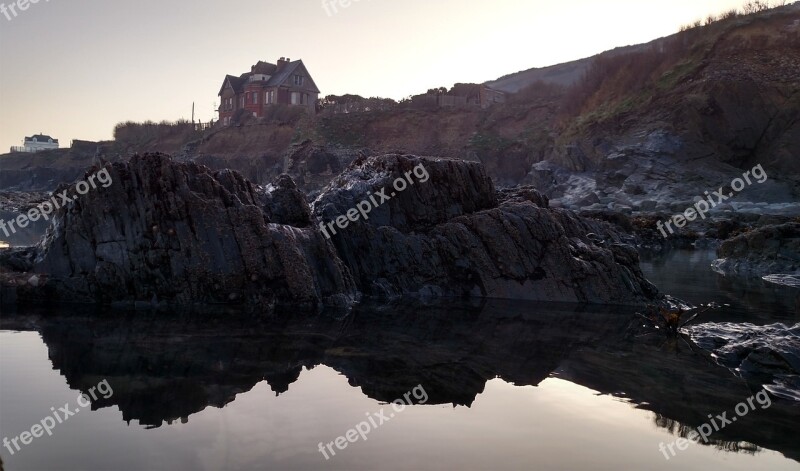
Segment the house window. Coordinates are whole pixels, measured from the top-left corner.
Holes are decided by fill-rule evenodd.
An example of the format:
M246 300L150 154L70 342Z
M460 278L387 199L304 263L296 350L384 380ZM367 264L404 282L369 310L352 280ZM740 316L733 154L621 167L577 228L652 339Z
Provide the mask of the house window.
M273 90L269 90L271 91L266 92L266 103L272 104L275 103L275 91Z
M304 82L304 77L300 75L295 75L294 78L294 85L298 86L302 86Z
M252 93L253 104L258 104L258 100L259 94L257 93Z
M292 105L296 105L300 104L300 93L298 92L292 92L291 95L291 103Z
M240 100L240 107L242 107L243 108L245 104L245 98L243 95Z

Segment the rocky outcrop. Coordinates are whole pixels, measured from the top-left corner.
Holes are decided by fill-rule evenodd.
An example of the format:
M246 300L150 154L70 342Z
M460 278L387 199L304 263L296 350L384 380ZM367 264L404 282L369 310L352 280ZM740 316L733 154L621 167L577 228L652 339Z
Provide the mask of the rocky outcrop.
M302 191L318 195L320 190L329 184L333 178L340 174L352 162L361 155L362 151L355 149L339 149L334 146L315 145L312 141L308 140L298 144L293 144L285 153L286 173L291 176Z
M314 213L323 224L333 221L384 189L391 199L331 236L338 253L350 268L356 282L366 295L391 297L407 294L439 296L463 296L619 304L638 303L655 298L658 292L644 277L638 268L638 256L633 248L620 242L618 234L606 224L583 219L568 211L548 209L547 199L531 188L496 193L492 182L481 164L469 162L398 155L389 155L359 160L332 183L314 203ZM415 182L404 191L395 191L394 182L422 167L428 177Z
M787 275L800 275L800 223L790 223L786 224L769 226L739 235L722 243L717 254L720 258L712 264L712 268L718 273L725 275L734 275L748 277L761 277L778 274Z
M270 306L280 302L313 305L324 303L345 304L355 299L355 289L345 268L331 247L318 231L308 228L307 205L284 181L278 182L275 196L258 194L253 185L235 171L212 172L207 168L191 163L176 163L163 153L132 157L131 162L107 165L113 184L89 193L60 212L57 222L42 245L34 270L47 276L48 295L63 300L156 304L235 303ZM265 198L281 201L281 211L269 210ZM273 223L273 215L280 224Z
M256 305L350 305L362 294L379 297L414 296L455 296L617 304L641 304L659 299L658 291L641 275L637 254L608 223L581 218L570 211L549 208L547 199L530 186L497 192L483 166L477 163L394 154L357 160L314 202L312 215L304 195L286 174L265 188L257 188L235 171L217 171L192 163L179 163L162 154L148 154L105 166L114 183L84 195L60 210L50 231L35 252L21 252L0 259L0 265L17 272L32 265L28 273L5 275L4 297L126 304L141 307L219 303Z

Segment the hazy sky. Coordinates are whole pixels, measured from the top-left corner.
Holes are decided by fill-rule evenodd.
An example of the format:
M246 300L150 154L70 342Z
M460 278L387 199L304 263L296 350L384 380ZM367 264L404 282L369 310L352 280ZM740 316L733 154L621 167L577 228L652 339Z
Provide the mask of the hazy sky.
M192 102L197 103L197 116L206 122L214 116L213 109L224 75L245 73L258 59L274 63L280 56L303 60L324 95L347 93L398 98L459 82L483 82L516 71L583 58L615 47L643 42L676 32L682 24L741 5L744 0L496 0L481 2L446 0L349 0L331 0L327 13L321 0L39 0L10 20L0 15L0 154L13 145L20 145L24 136L40 132L53 135L66 147L72 139L109 140L116 122L190 118Z

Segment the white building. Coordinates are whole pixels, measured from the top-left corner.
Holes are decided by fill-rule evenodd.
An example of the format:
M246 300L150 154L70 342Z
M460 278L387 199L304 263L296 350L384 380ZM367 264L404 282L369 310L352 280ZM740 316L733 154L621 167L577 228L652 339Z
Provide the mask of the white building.
M18 147L16 146L11 148L11 152L25 152L34 153L39 151L59 148L59 141L47 135L38 134L30 137L25 137L23 147Z

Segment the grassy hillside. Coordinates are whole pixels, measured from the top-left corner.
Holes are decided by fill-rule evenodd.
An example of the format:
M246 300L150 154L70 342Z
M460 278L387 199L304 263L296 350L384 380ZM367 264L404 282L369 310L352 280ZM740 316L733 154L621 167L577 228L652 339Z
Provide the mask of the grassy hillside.
M313 117L277 106L266 120L245 119L237 126L196 132L190 123L124 123L115 128L115 141L97 144L95 148L0 156L0 189L38 169L41 182L56 180L59 171L66 177L93 161L96 153L108 160L121 159L137 152L164 151L183 159L193 158L214 168L233 167L261 184L288 169L296 149L314 147L313 153L348 154L403 151L418 154L456 157L482 161L501 185L524 181L533 164L546 159L573 170L596 168L608 154L627 148L639 148L655 153L671 151L677 159L711 158L743 168L760 162L782 176L800 177L800 92L800 2L783 7L749 14L731 12L685 28L674 35L642 45L622 48L582 61L510 75L494 83L515 92L506 103L483 110L475 108L440 108L350 96L347 113L325 112ZM656 132L670 137L677 150L656 147L647 137Z

